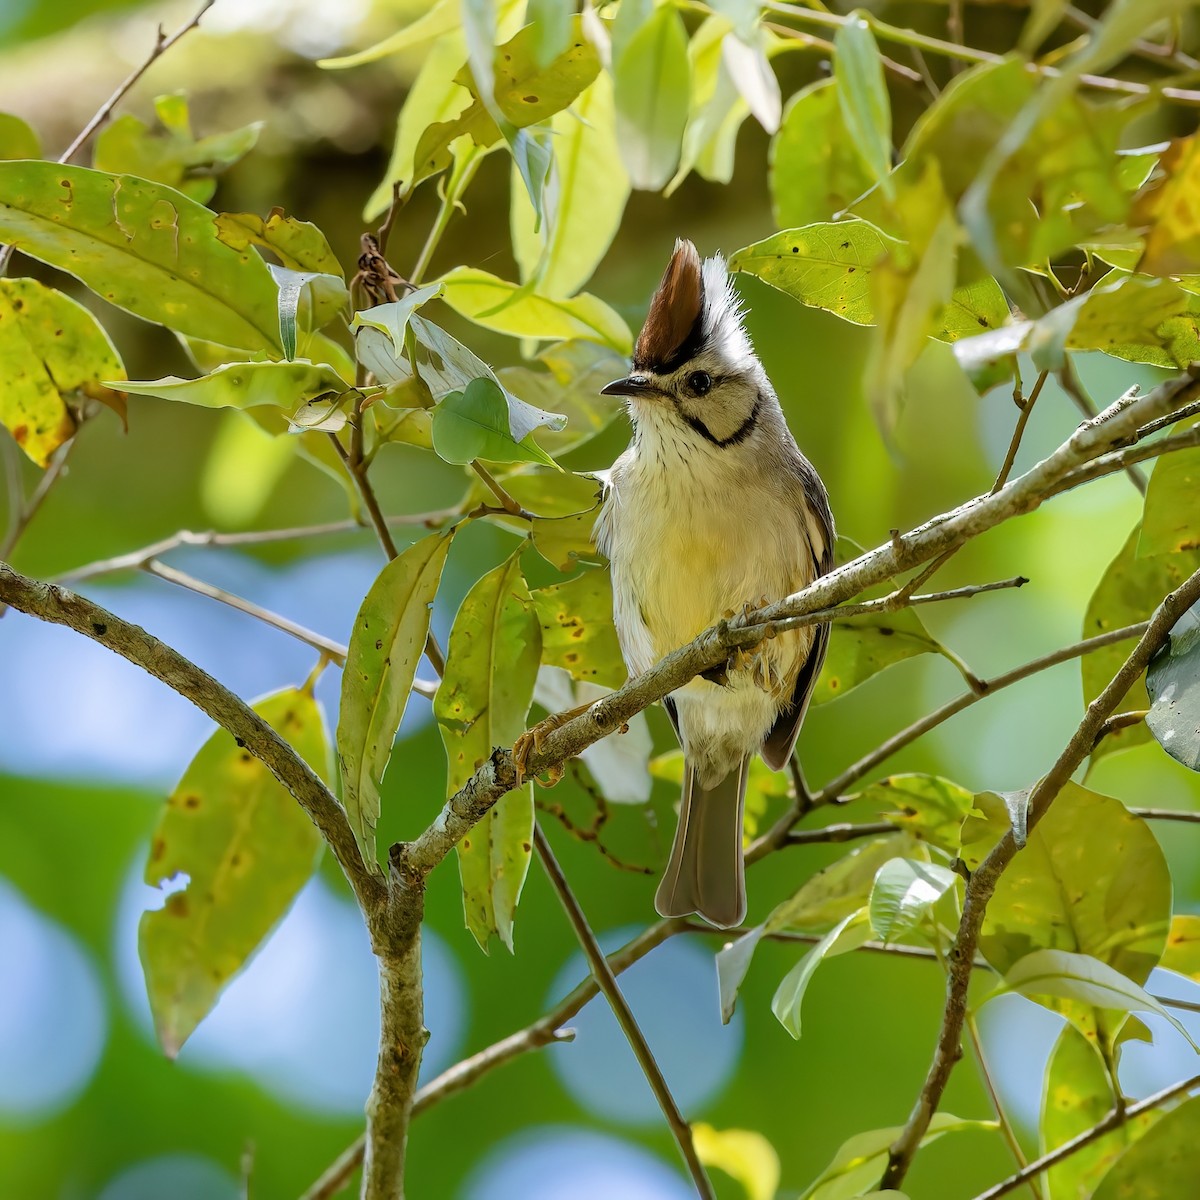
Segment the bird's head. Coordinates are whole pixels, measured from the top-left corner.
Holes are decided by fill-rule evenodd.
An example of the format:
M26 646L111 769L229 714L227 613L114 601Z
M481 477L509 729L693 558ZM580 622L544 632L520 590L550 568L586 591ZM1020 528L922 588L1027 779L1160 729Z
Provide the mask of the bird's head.
M678 239L671 259L650 304L649 312L634 349L631 374L604 387L601 394L629 397L631 414L636 424L668 422L690 432L686 436L720 448L742 443L752 435L771 390L742 325L740 302L729 281L725 262L719 255L702 261L690 240Z

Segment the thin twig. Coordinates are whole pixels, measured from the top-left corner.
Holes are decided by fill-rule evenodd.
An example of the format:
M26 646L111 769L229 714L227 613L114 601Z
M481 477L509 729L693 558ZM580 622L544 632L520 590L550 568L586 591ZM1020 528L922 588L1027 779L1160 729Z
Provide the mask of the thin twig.
M104 574L143 568L146 563L182 546L199 547L233 547L257 545L304 538L365 531L369 528L357 519L338 521L299 527L222 533L214 531L196 532L184 530L134 551L80 566L53 578L53 582L73 583ZM431 530L463 515L461 504L448 508L422 513L389 516L386 523L393 527L420 526Z
M951 59L974 63L997 63L1003 61L1002 55L920 34L913 30L891 25L866 12L865 17L876 36L883 40L919 48ZM1144 96L1156 96L1183 105L1200 105L1200 91L1156 84L1149 84L1086 73L1078 77L1082 84L1095 89ZM787 15L799 21L828 28L840 28L854 18L832 12L807 8L777 0L763 0L763 9ZM1063 72L1053 66L1031 63L1026 66L1031 73L1051 78L1059 77Z
M999 491L1007 481L1013 465L1034 406L1049 375L1048 370L1042 370L1039 375L1029 396L1021 407L1015 427L1005 458L991 490L993 494Z
M109 98L105 101L58 159L58 163L67 163L92 135L108 118L115 107L154 62L197 24L216 0L203 0L201 6L192 18L167 38L160 24L157 28L155 44L144 61L130 73ZM0 277L5 273L15 248L14 244L0 247Z
M1139 39L1131 43L1130 52L1144 59L1158 64L1169 63L1179 67L1186 71L1195 71L1200 69L1200 61L1175 47L1167 46ZM1078 28L1091 32L1095 31L1100 23L1096 18L1076 7L1068 5L1062 15Z
M861 838L883 835L897 831L900 827L892 822L883 821L870 823L839 823L808 830L791 830L783 840L782 845L793 846L829 843L840 843Z
M950 956L949 983L941 1027L929 1071L915 1105L903 1129L890 1148L888 1163L879 1186L881 1190L898 1189L939 1105L954 1066L960 1056L968 983L986 908L1004 871L1019 849L1010 830L972 874L965 890L962 916ZM1196 572L1160 603L1139 642L1103 691L1091 702L1076 731L1051 768L1032 789L1029 802L1029 828L1033 828L1092 749L1096 733L1169 634L1179 617L1200 597L1200 571Z
M1015 1131L1002 1103L988 1064L976 1019L969 1012L966 1019L966 1027L974 1050L977 1063L999 1125L1001 1133L1009 1147L1019 1168L1025 1168L1028 1162ZM1042 1200L1038 1187L1032 1178L1028 1182L1030 1190L1035 1200Z
M58 449L28 499L19 505L11 515L9 529L0 550L0 559L8 559L29 525L40 509L51 490L66 470L68 460L76 443L76 436L72 436L65 444ZM17 477L17 495L19 495L19 477Z
M292 636L317 650L340 667L345 665L347 647L252 602L152 558L141 566L146 573L222 603Z
M1150 807L1130 807L1130 812L1144 819L1192 823L1200 823L1200 812Z
M1132 710L1125 712L1114 714L1105 720L1097 733L1094 748L1106 737L1123 729L1138 725L1145 721L1149 710Z
M1200 1085L1200 1074L1196 1074L1167 1087L1135 1104L1116 1107L1099 1123L1043 1156L1031 1162L1020 1171L976 1196L974 1200L995 1200L1068 1158L1109 1132L1145 1113Z
M515 517L528 521L533 520L533 515L523 508L519 503L491 474L478 460L472 460L471 467L476 474L502 505L505 511Z
M116 106L154 62L197 25L216 0L203 0L197 12L183 25L170 36L166 36L161 25L158 27L155 44L143 62L130 73L84 127L59 158L59 163L67 163L109 117Z
M599 987L613 1011L657 1100L695 1185L698 1195L705 1200L715 1200L716 1194L694 1147L691 1128L677 1106L659 1066L618 984L614 973L598 944L583 912L566 879L540 826L535 824L534 835L535 847L548 877L566 913Z

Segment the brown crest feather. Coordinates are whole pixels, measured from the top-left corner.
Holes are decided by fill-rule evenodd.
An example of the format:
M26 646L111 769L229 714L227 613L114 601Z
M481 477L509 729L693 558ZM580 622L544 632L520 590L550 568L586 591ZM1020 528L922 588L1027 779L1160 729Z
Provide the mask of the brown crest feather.
M690 341L694 341L698 331L703 302L703 290L700 258L692 241L677 238L673 255L651 302L648 314L637 341L633 361L636 368L664 369L668 367Z

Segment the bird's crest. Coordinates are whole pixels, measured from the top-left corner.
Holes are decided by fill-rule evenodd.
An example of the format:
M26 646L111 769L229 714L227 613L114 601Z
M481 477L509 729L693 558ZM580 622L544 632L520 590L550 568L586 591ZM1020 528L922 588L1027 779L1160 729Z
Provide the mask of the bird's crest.
M651 302L648 314L636 344L633 361L634 368L664 374L672 371L704 349L716 351L733 363L751 351L741 324L741 304L729 281L724 259L717 255L702 262L691 240L681 238L676 241L674 252Z

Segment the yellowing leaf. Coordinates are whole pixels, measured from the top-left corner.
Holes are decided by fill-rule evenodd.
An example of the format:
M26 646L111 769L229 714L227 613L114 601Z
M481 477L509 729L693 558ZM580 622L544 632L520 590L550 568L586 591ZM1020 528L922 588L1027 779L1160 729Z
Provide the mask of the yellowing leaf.
M1158 275L1180 275L1200 271L1200 207L1195 199L1200 183L1200 139L1192 135L1173 141L1160 159L1156 176L1138 197L1130 222L1136 226L1149 226L1137 270L1142 273Z
M1159 1117L1137 1142L1118 1158L1092 1195L1092 1200L1124 1200L1129 1196L1140 1200L1187 1200L1195 1191L1195 1148L1200 1138L1200 1097L1192 1097Z
M987 911L979 941L980 952L997 971L1006 973L1033 952L1053 950L1092 956L1136 984L1144 983L1164 951L1171 908L1171 881L1163 851L1144 819L1133 814L1119 801L1069 782L1029 835L1027 843L1000 880Z
M275 406L290 412L303 403L319 396L344 393L350 387L330 366L298 360L288 362L238 362L227 364L198 379L182 379L170 376L157 380L124 382L122 388L131 393L211 408L229 408L244 409L262 405ZM283 432L284 427L281 421L277 432Z
M76 395L98 398L124 415L123 397L102 383L103 379L116 381L125 370L105 331L87 309L68 297L32 279L2 279L0 289L0 420L29 458L39 466L45 466L54 450L73 436L76 422L66 404L67 398Z
M217 730L199 751L170 797L153 835L145 879L153 887L186 876L186 887L169 895L163 908L143 914L139 929L139 948L155 1025L165 1053L172 1058L212 1007L221 991L273 929L313 871L322 841L310 818L263 764L224 730ZM328 778L329 741L320 710L309 694L289 689L259 700L253 707L322 778Z
M0 113L0 160L33 159L40 157L40 142L36 133L23 119L8 113Z
M442 298L455 311L481 326L518 337L552 340L580 338L608 345L621 354L629 354L632 343L628 326L617 313L597 297L583 293L571 299L556 299L499 278L484 271L467 267L456 267L441 278Z
M496 746L511 745L524 729L538 669L541 643L539 621L520 569L522 547L504 563L482 577L464 599L449 637L446 672L434 701L434 715L438 721L449 760L447 795L457 792ZM484 951L493 932L511 952L513 948L513 918L528 866L532 839L533 799L531 783L504 796L458 845L466 924Z
M427 536L386 565L368 592L356 616L343 675L337 741L345 810L367 865L376 865L375 829L380 810L380 787L429 631L430 608L435 598L452 536L449 532Z
M261 258L255 253L234 250L218 240L212 212L167 186L126 176L113 176L83 168L47 162L0 162L0 240L14 245L24 253L72 274L104 299L144 319L165 325L181 334L245 350L279 353L281 346L277 315L277 288Z
M1047 1153L1098 1124L1112 1111L1116 1100L1108 1071L1096 1046L1070 1024L1064 1027L1055 1044L1045 1074L1039 1135L1041 1153ZM1143 1114L1075 1152L1048 1170L1046 1177L1053 1200L1092 1195L1098 1182L1112 1162L1140 1137L1156 1118L1156 1114Z
M1176 972L1200 983L1200 916L1192 914L1176 914L1172 918L1167 941L1167 945L1159 966Z
M587 570L577 578L565 583L537 589L532 594L542 627L543 662L566 669L574 678L615 688L626 682L627 675L613 625L611 585L608 570Z
M692 1128L695 1150L701 1162L708 1166L718 1168L739 1182L749 1200L774 1200L780 1179L780 1166L778 1154L768 1140L756 1131L736 1129L718 1130L706 1123L696 1122Z

